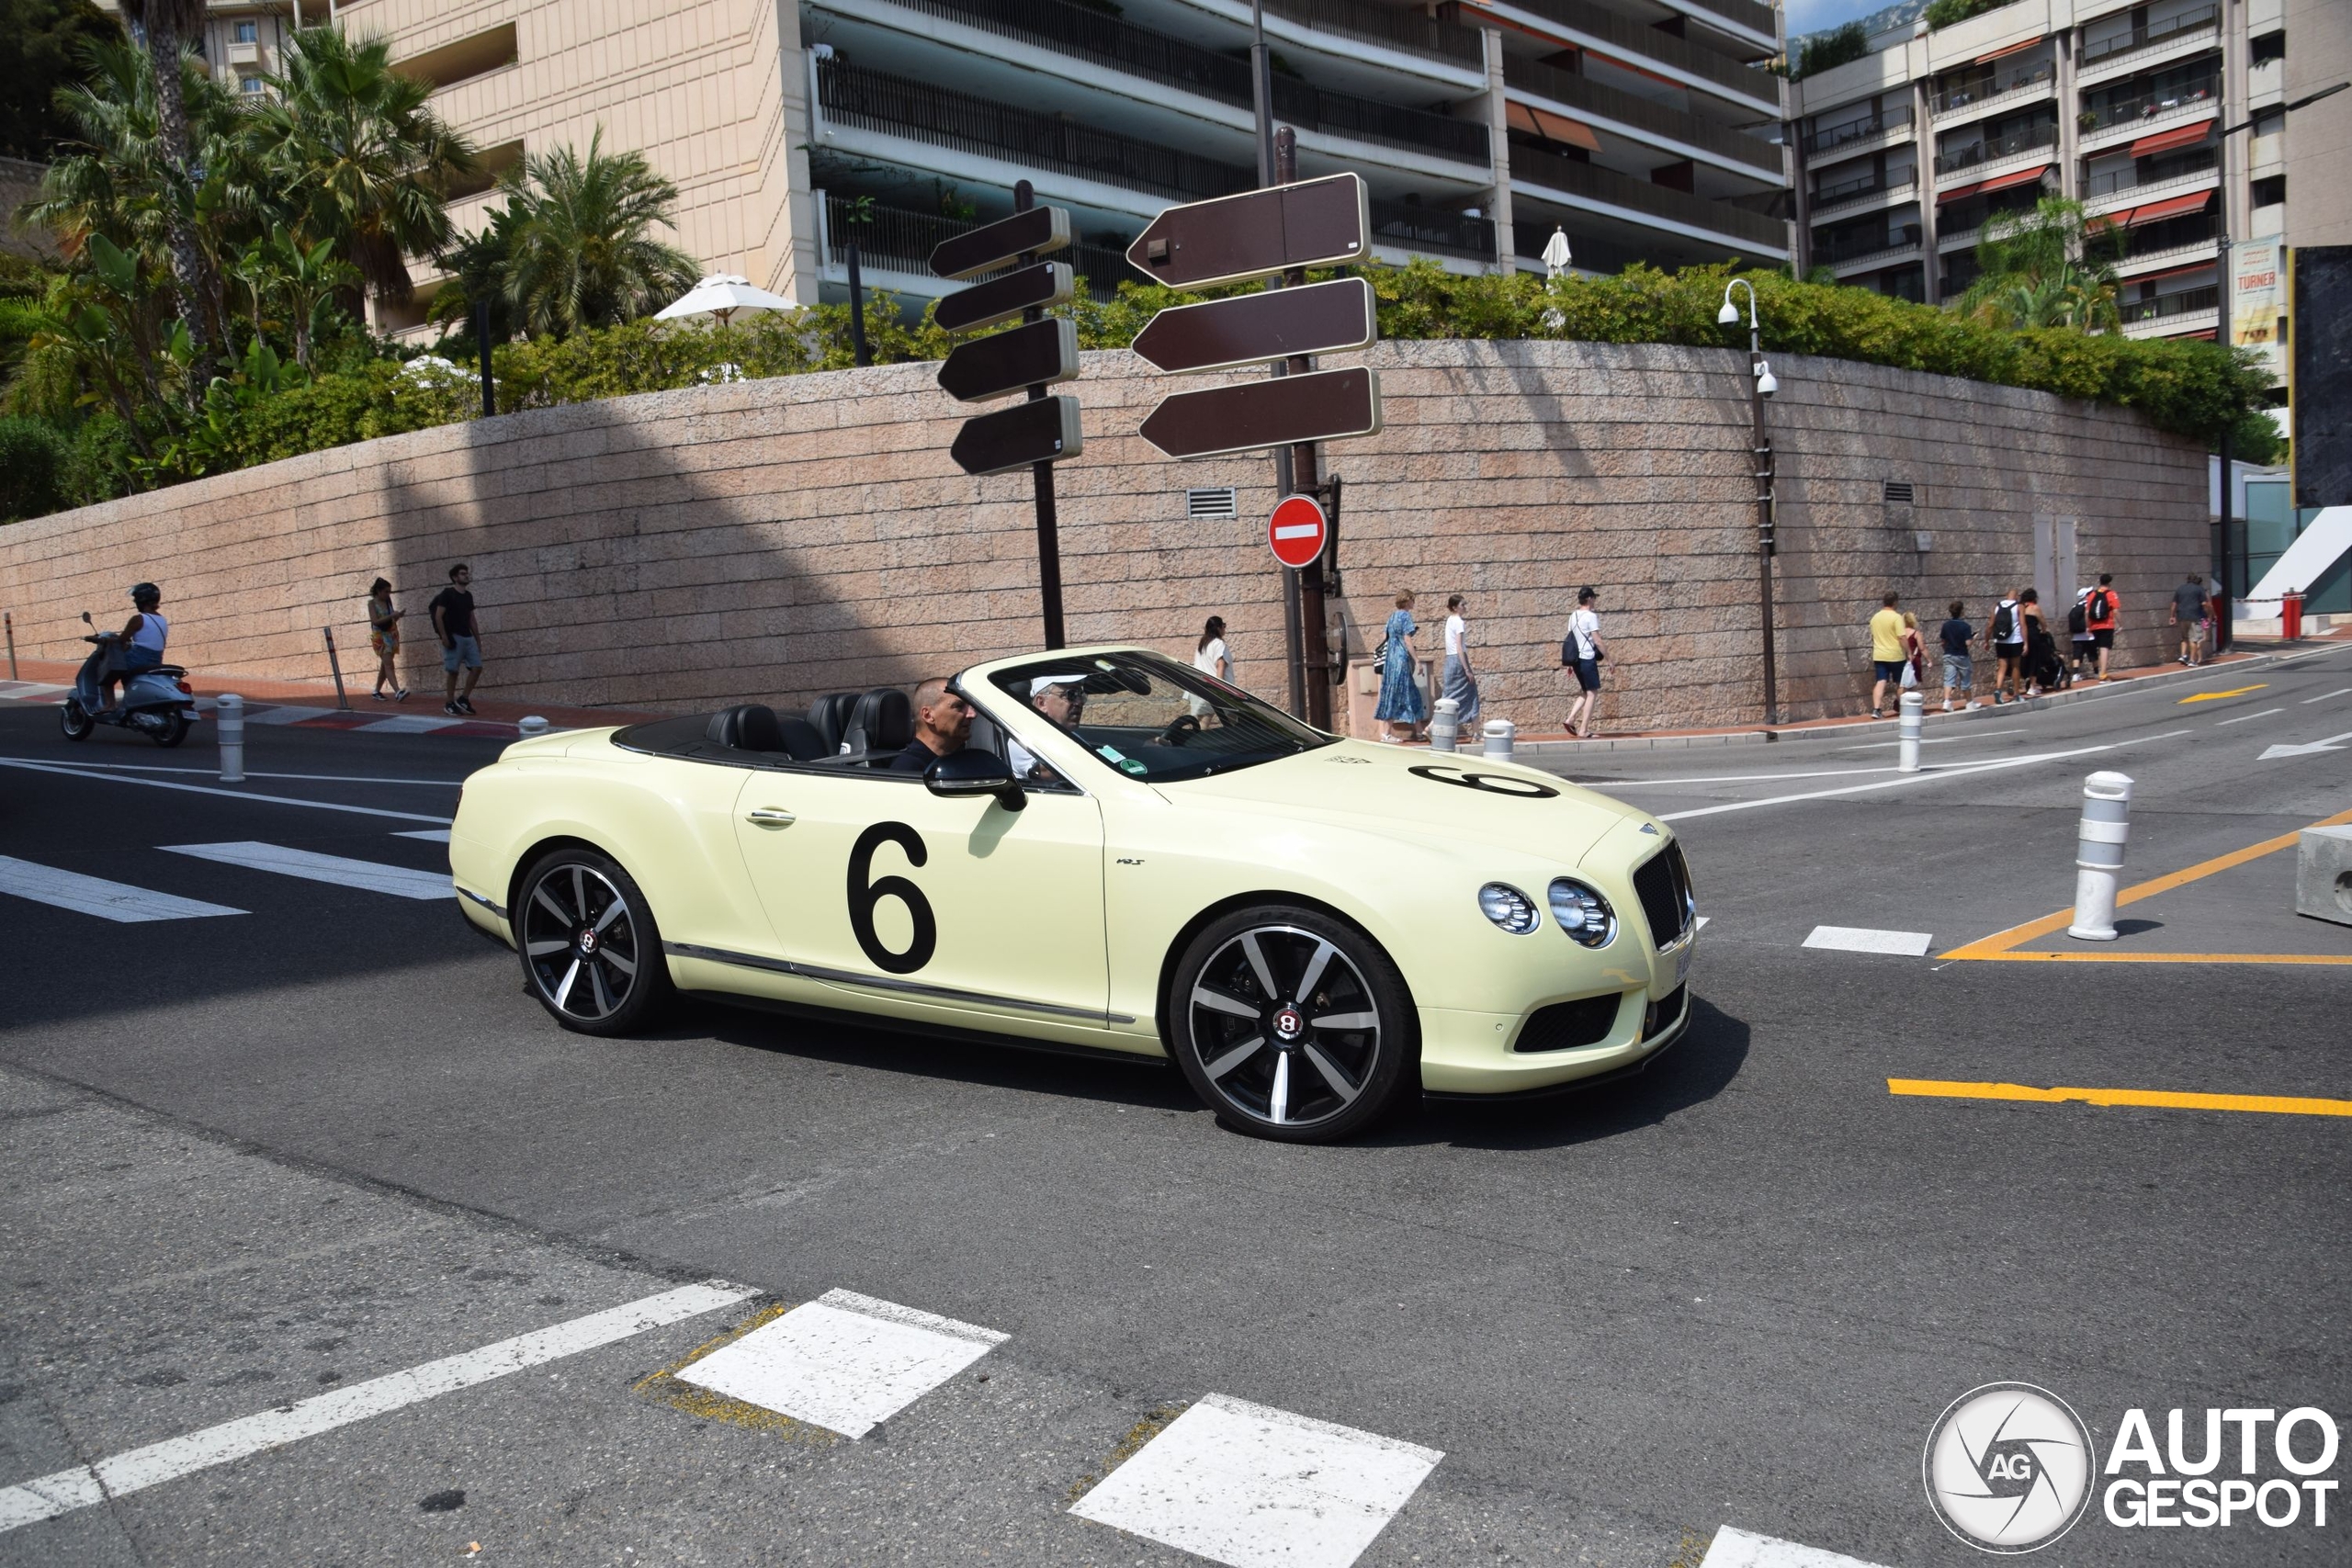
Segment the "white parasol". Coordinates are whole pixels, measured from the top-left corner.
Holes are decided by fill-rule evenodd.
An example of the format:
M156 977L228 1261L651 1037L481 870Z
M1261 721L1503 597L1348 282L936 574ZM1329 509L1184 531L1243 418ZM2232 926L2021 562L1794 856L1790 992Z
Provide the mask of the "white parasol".
M796 310L794 302L750 284L746 277L737 275L716 275L705 277L682 297L655 314L657 320L674 320L697 315L713 315L725 325L738 310Z

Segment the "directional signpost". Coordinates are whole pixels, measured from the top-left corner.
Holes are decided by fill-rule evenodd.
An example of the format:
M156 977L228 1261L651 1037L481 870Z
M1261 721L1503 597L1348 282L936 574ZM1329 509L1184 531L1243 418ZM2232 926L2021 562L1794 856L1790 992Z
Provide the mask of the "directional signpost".
M935 248L930 261L936 276L958 279L976 276L1017 262L1021 266L941 299L933 318L950 333L972 332L1020 317L1023 325L960 343L944 359L937 377L940 387L962 403L984 402L1024 391L1028 400L967 419L951 445L950 456L965 472L976 477L1029 468L1035 487L1045 640L1049 649L1065 645L1052 464L1083 450L1078 400L1047 394L1047 387L1077 378L1080 363L1074 322L1044 316L1045 310L1070 300L1075 283L1069 265L1037 258L1069 245L1071 231L1066 209L1035 206L1032 186L1024 179L1015 186L1015 211L1011 217L954 237Z
M1358 263L1369 256L1372 236L1365 184L1353 173L1296 182L1295 135L1285 127L1276 137L1273 186L1238 196L1170 208L1159 215L1126 252L1131 265L1159 281L1178 288L1204 288L1272 275L1266 292L1163 310L1136 336L1132 350L1154 367L1175 374L1200 373L1275 362L1275 378L1170 394L1145 419L1138 433L1170 457L1195 458L1276 448L1279 489L1295 491L1278 504L1269 537L1275 552L1294 574L1288 585L1304 628L1292 650L1293 689L1310 724L1329 726L1332 685L1322 570L1299 572L1325 558L1331 527L1310 492L1319 492L1315 443L1374 434L1381 428L1378 374L1366 367L1316 372L1310 355L1365 349L1377 338L1374 299L1368 281L1351 277L1307 287L1306 269Z

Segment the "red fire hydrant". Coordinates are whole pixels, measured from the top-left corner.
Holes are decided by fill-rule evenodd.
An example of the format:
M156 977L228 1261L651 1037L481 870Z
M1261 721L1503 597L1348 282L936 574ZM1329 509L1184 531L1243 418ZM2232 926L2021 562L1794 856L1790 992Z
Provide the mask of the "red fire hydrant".
M2302 595L2300 590L2290 589L2284 593L2282 600L2282 639L2290 641L2301 640L2302 612Z

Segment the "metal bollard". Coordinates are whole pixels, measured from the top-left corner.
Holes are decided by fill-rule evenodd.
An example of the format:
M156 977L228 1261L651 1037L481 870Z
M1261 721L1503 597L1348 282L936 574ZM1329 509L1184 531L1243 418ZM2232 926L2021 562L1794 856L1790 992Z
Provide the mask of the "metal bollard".
M328 656L338 697L338 709L348 710L351 706L345 690L335 642L331 626L322 628Z
M1917 690L1902 692L1899 697L1899 735L1897 772L1908 773L1920 772L1920 750L1923 718L1924 698Z
M1496 719L1486 722L1484 732L1484 756L1489 760L1511 761L1515 730L1514 723L1507 719Z
M216 701L220 783L244 783L244 700L240 694L225 694Z
M1451 753L1457 750L1459 732L1459 701L1452 698L1440 698L1436 704L1430 731L1430 745L1434 751Z
M522 717L517 726L520 735L526 738L545 734L550 728L549 721L544 716L533 715Z
M2089 774L2083 785L2084 803L2078 829L2077 884L2074 918L2067 933L2079 941L2113 941L2119 936L2114 922L2120 872L2124 864L2133 780L2120 773L2101 772Z
M19 680L17 651L13 633L13 613L0 612L0 625L5 625L6 648L9 668L9 679L13 682Z

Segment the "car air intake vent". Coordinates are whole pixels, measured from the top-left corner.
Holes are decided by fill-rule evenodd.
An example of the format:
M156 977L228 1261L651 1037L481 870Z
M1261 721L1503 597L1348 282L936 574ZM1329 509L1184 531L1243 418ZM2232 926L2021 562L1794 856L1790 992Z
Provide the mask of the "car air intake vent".
M1673 1026L1680 1018L1688 1002L1687 987L1679 987L1666 996L1650 1004L1645 1013L1643 1033L1644 1040L1655 1039L1661 1032Z
M1622 999L1617 992L1540 1008L1527 1019L1511 1048L1516 1052L1547 1052L1594 1045L1605 1040L1613 1027Z
M1633 878L1634 890L1652 934L1653 947L1663 949L1682 938L1690 923L1692 904L1688 875L1679 843L1672 843L1635 870Z

